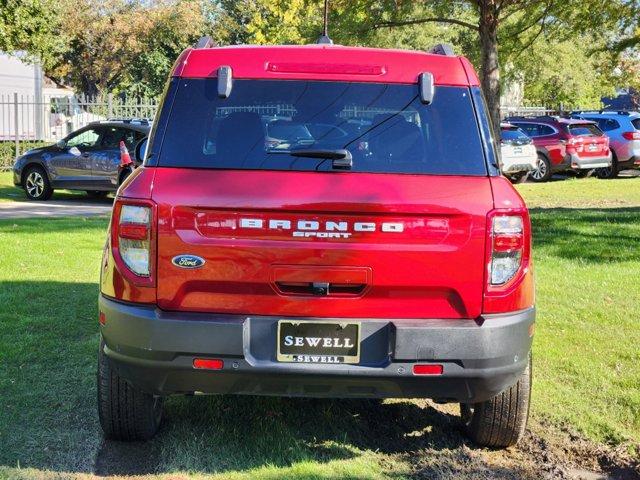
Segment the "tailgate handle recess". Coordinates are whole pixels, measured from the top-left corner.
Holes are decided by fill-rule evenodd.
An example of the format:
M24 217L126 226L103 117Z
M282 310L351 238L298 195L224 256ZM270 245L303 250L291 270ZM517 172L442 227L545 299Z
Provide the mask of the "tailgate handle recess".
M358 296L362 294L366 288L366 284L346 284L323 282L276 282L276 286L281 293L288 295L302 295L307 296L311 295L320 297L325 296Z

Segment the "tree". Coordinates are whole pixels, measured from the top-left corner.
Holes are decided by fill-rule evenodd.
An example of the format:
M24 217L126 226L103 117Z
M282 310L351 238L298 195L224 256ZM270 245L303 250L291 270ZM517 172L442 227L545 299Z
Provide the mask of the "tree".
M344 0L340 2L346 9L361 8L370 13L368 22L361 28L361 32L430 23L446 24L461 28L473 33L479 48L480 79L489 107L490 114L494 124L498 126L500 117L501 67L500 54L501 48L510 55L528 49L541 35L568 31L575 35L580 35L579 29L593 29L602 19L592 4L602 3L595 0L584 0L579 3L554 0L461 0L455 1L437 0L426 2L416 2L396 0L358 0L354 3ZM349 2L356 5L350 7Z
M310 42L308 34L308 25L312 19L316 18L319 11L318 3L308 0L224 0L220 1L221 12L218 21L224 34L218 36L223 43L230 44L301 44Z
M60 27L59 34L66 44L66 49L46 72L51 76L74 87L88 96L109 92L127 92L139 95L156 95L160 93L172 64L182 50L208 30L200 0L165 0L152 3L123 0L108 0L97 3L93 0L67 0L63 5L63 21Z
M60 10L58 4L53 0L0 0L0 50L5 52L26 51L32 58L41 61L45 66L50 64L55 57L62 51L64 45L57 33L60 17Z

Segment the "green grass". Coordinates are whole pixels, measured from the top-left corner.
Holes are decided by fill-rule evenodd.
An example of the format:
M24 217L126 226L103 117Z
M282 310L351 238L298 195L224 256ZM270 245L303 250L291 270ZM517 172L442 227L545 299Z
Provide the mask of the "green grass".
M605 208L636 206L640 206L640 178L628 176L624 176L611 181L605 181L592 177L583 179L571 178L542 183L525 183L517 187L530 207L555 208L579 208L586 207L590 208L601 207Z
M411 475L416 463L440 462L439 467L455 472L459 466L447 463L449 458L460 458L470 445L459 432L456 415L425 402L391 402L235 397L175 397L167 401L166 422L159 436L149 443L131 445L102 441L95 410L95 369L98 340L97 323L98 267L107 221L101 218L0 221L0 477L30 478L72 474L197 476L210 475L217 479L258 479L401 478ZM532 210L539 315L534 346L535 364L532 422L571 427L596 441L619 445L627 441L640 442L640 328L640 275L640 203L635 197L639 179L605 182L582 180L519 187L530 204L539 206ZM580 185L594 192L576 208L566 208L566 191ZM613 201L625 201L625 208L601 208Z
M28 201L23 190L20 188L14 186L12 172L0 171L0 202L19 201ZM81 191L59 190L55 190L51 200L69 200L82 201L88 199L85 193Z

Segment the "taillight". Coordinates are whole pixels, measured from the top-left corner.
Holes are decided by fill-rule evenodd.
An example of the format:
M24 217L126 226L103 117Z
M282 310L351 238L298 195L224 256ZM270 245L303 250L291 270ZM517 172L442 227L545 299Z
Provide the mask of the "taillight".
M583 138L579 137L572 137L567 141L567 145L574 148L578 152L582 152L584 148L584 146L583 142L584 142Z
M513 278L519 270L522 262L524 243L524 228L522 216L514 215L499 214L494 216L491 220L491 236L492 248L489 269L490 284L495 286L504 285Z
M112 222L112 245L116 262L121 266L120 271L136 284L153 285L153 271L155 256L155 238L153 230L154 220L154 204L149 201L123 200L118 199L115 204Z
M627 140L633 141L636 140L640 140L640 131L631 131L627 132L625 132L621 135Z
M120 214L118 230L120 255L125 264L131 271L137 275L147 277L150 275L150 245L151 209L145 206L123 205Z
M535 301L533 266L531 255L531 227L529 215L524 203L507 180L496 177L492 182L495 197L499 206L487 214L486 225L486 238L484 288L482 310L482 314L496 314L520 311L532 307Z

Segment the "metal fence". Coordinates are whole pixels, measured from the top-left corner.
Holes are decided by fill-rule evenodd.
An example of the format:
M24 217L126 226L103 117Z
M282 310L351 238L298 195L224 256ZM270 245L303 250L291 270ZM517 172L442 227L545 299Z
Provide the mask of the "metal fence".
M559 107L553 108L546 106L509 106L501 105L500 110L501 118L504 118L512 116L522 116L527 117L549 115L563 115L575 110L581 110L578 108L573 108L561 104Z
M157 98L123 98L112 95L107 95L90 98L84 96L62 95L51 95L39 96L14 93L15 94L0 94L0 169L10 166L16 156L27 149L35 146L54 143L76 130L92 122L114 118L153 118L158 105Z
M124 119L129 118L143 118L152 119L155 115L158 105L158 100L154 98L124 98L113 95L107 95L90 98L85 96L63 95L45 95L40 97L15 93L13 94L0 94L0 170L10 168L16 156L28 149L56 142L76 130L92 122L114 118ZM518 116L553 115L566 110L562 104L558 110L542 106L501 106L501 117ZM281 114L289 113L284 108Z

